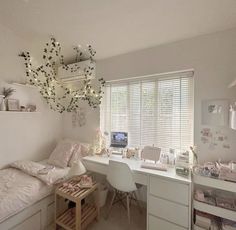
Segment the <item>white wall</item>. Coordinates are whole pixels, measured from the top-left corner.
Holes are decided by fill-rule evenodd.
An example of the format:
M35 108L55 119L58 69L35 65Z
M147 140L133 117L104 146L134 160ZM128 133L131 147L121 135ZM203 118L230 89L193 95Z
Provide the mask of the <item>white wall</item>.
M74 127L72 125L72 113L64 113L63 116L63 136L66 138L71 138L77 140L79 140L83 142L92 143L95 137L96 133L96 131L99 127L99 109L93 109L88 106L86 102L81 104L81 108L85 109L86 121L86 125L85 125L81 127L78 126Z
M16 89L16 93L11 98L18 98L23 104L32 102L36 104L40 113L31 114L5 113L0 112L0 168L5 165L13 161L20 159L32 159L39 160L47 157L54 147L57 139L61 138L62 134L62 116L49 110L47 106L42 100L36 89L24 88L10 85ZM1 91L4 84L1 82L21 82L25 80L24 66L21 58L17 57L20 51L27 50L31 43L28 41L18 36L8 29L0 25L0 89Z
M232 100L236 100L236 88L228 90L227 85L236 77L236 29L225 31L197 37L173 43L142 50L102 60L98 61L97 66L97 76L103 77L107 80L120 79L120 78L140 76L149 74L183 70L193 68L195 69L195 91L194 114L194 140L199 150L199 157L201 161L214 160L220 158L224 160L236 159L236 131L225 128L211 127L215 132L219 130L228 137L227 143L230 145L230 149L223 148L221 144L212 149L208 145L201 143L201 131L203 127L201 124L201 101L207 99L219 99L224 98ZM99 125L98 119L95 117L99 114L96 112L88 118L87 125L82 128L72 128L70 125L71 120L65 114L64 123L64 135L90 139L92 133Z

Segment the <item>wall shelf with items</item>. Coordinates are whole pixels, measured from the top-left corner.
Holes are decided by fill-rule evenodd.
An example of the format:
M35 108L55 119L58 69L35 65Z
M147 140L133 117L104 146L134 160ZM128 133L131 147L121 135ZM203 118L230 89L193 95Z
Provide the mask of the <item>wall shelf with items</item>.
M224 220L234 221L232 222L236 224L236 183L234 182L226 181L219 179L212 178L194 174L193 176L194 190L193 206L194 212L194 218L197 222L197 215L198 215L198 219L206 219L208 218L213 221L217 219L220 221L218 223L220 227ZM205 229L200 227L194 225L194 229ZM201 213L204 215L201 218ZM197 212L202 212L200 213L196 214Z
M41 104L40 103L40 99L38 95L36 89L38 89L34 86L27 84L23 83L7 82L1 82L1 83L0 96L0 113L3 114L7 113L8 114L12 113L16 114L23 113L21 114L37 113L41 110L37 105Z
M30 88L37 89L37 87L33 85L23 83L19 83L14 82L10 83L9 84L16 86L25 87Z
M236 211L231 210L223 208L216 206L211 205L198 201L194 200L193 203L193 205L194 209L199 210L199 211L211 214L215 216L221 217L227 219L234 221L236 221Z
M235 192L236 194L236 183L231 182L223 180L211 178L210 177L206 177L194 174L193 176L193 180L195 184L198 184L214 188L224 190L224 191Z
M39 114L42 113L37 111L35 112L18 111L0 111L0 114Z

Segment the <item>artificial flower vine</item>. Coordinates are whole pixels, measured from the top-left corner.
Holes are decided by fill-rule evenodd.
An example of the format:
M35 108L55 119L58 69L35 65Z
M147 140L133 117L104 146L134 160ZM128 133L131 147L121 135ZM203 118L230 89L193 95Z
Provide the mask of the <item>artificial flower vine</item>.
M79 108L79 104L80 100L87 101L89 105L93 108L97 108L101 103L103 91L102 89L105 84L104 78L99 78L98 80L100 84L96 89L92 87L91 78L92 72L94 69L93 65L94 61L93 57L95 56L96 52L89 44L87 51L89 56L88 58L90 61L90 65L86 66L83 70L85 76L80 85L78 89L72 89L66 86L66 85L62 80L58 78L58 68L60 65L64 69L71 72L75 72L80 69L80 65L74 65L74 67L71 67L64 62L64 57L61 53L61 46L59 42L57 42L55 38L51 38L50 42L46 43L46 45L43 51L43 59L44 63L37 67L33 66L31 57L29 52L23 52L18 56L24 58L24 63L26 71L27 82L32 85L36 86L43 97L49 105L51 109L58 112L63 113L64 111L71 112ZM76 56L75 61L78 62L82 60L84 53L80 47L75 47Z

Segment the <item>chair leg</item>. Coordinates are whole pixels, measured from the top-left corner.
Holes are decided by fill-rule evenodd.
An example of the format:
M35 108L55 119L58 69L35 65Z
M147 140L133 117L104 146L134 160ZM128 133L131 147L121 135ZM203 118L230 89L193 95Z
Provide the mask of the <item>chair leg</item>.
M129 225L130 223L130 201L129 194L130 196L129 192L126 197L127 201L127 210L128 220Z
M108 209L107 217L106 218L108 219L111 209L115 199L116 195L116 190L114 190L113 193L112 199Z
M142 213L142 209L138 199L137 198L136 192L134 190L133 195L136 202L140 213Z

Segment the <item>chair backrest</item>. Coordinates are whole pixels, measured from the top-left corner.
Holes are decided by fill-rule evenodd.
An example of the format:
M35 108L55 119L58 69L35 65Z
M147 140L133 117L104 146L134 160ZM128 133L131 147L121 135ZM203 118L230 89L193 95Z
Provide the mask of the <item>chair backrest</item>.
M123 192L129 192L137 190L137 188L135 182L134 183L132 172L129 167L126 163L113 160L109 160L109 164L108 169L107 179L111 186L116 189Z
M145 146L142 151L141 154L141 159L146 160L151 160L157 162L159 160L161 152L161 148L150 146Z

